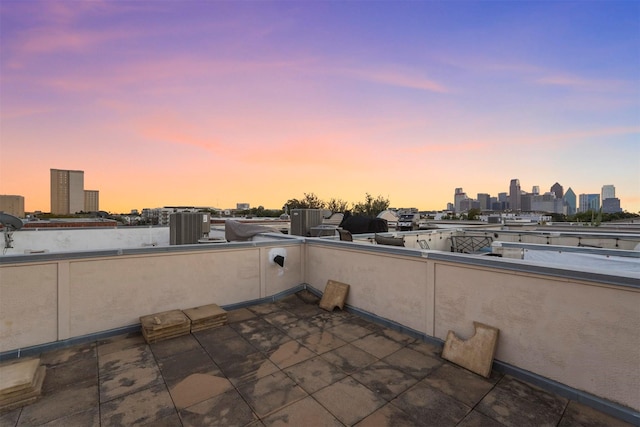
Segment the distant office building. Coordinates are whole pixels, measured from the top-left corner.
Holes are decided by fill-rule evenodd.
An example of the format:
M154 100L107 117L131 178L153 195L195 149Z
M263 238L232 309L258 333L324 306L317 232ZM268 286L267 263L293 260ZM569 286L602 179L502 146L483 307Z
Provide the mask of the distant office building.
M51 169L51 213L64 215L73 214L84 210L85 206L84 183L84 171Z
M99 211L99 191L95 190L84 190L84 212L92 212Z
M237 203L236 209L239 210L249 210L250 208L250 204L248 203Z
M531 211L537 212L541 212L562 214L566 214L566 205L563 199L557 198L553 192L548 192L542 195L531 196Z
M567 215L572 215L576 213L577 205L577 200L576 195L573 190L569 188L562 198L563 198L567 207L566 212ZM556 197L559 198L557 194L556 193Z
M462 201L467 199L468 198L466 194L463 190L462 188L456 188L455 191L454 195L454 199L455 211L458 212L462 212L461 205Z
M601 194L603 202L607 199L614 198L616 197L615 192L615 186L613 185L605 185L602 187Z
M595 211L599 211L600 207L600 194L579 194L579 212Z
M25 218L24 203L24 197L19 195L0 195L0 211L5 213L11 215L21 218Z
M620 206L620 201L619 199L614 197L613 198L609 197L611 198L604 199L602 202L602 209L603 213L613 213L622 212L622 210Z
M532 210L531 205L531 201L532 195L525 192L521 192L520 201L520 211L526 212L530 212Z
M555 184L551 186L550 191L554 193L555 193L556 198L561 199L564 197L563 186L556 182Z
M509 200L509 208L513 211L518 211L522 210L521 201L521 189L519 179L512 179L510 183Z
M532 195L536 196L540 194L540 187L536 185L532 187Z
M478 193L477 196L477 200L479 205L479 209L483 211L486 210L490 210L491 208L491 198L489 194L483 193Z

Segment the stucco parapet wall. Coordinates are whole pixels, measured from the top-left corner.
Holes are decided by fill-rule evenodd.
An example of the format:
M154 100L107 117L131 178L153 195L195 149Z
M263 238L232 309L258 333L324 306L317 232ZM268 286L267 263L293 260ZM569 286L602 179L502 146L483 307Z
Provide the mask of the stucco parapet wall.
M138 255L163 254L191 252L218 251L227 251L231 249L240 249L279 246L297 246L304 243L304 238L274 234L263 235L269 239L243 242L210 243L183 245L161 246L137 248L119 249L112 249L92 251L76 251L49 253L9 255L0 256L0 265L32 263L38 263L52 261L62 261L76 259L83 259Z
M462 254L456 253L415 249L381 245L373 245L365 243L337 241L318 239L307 239L306 243L311 245L340 247L341 248L355 251L381 253L392 255L425 259L435 261L440 261L474 266L509 271L513 273L530 274L558 277L565 279L604 285L620 286L640 291L640 274L626 273L628 275L610 274L602 272L587 272L569 268L561 268L554 266L537 265L530 262L524 262L519 260L481 255Z

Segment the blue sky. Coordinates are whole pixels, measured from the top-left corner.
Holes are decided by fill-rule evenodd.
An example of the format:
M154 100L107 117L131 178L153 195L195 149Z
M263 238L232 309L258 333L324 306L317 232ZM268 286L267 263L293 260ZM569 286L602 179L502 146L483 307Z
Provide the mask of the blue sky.
M85 188L101 190L101 209L116 211L180 204L232 207L239 202L278 208L287 200L311 192L324 199L363 200L365 192L390 198L392 205L442 210L453 197L454 188L461 187L469 194L506 192L511 178L519 178L525 191L536 185L546 192L556 181L578 193L599 193L603 184L614 184L624 210L640 212L640 1L534 2L467 1L357 2L54 1L50 2L4 0L0 5L0 193L25 195L27 210L49 210L49 168L85 170Z

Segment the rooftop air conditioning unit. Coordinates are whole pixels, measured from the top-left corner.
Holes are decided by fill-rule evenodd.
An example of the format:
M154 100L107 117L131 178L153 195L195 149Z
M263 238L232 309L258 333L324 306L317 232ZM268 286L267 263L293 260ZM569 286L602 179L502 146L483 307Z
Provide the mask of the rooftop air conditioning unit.
M170 245L197 244L200 239L208 237L210 230L210 221L209 214L200 212L194 213L188 212L175 213L170 215Z
M291 209L291 235L306 236L310 236L311 228L322 224L323 218L323 209Z

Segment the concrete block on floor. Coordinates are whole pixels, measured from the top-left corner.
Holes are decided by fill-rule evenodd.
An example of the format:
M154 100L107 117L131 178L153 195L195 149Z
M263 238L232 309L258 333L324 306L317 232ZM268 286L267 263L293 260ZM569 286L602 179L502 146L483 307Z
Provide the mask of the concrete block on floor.
M191 330L191 320L180 310L171 310L163 312L140 317L141 327L144 338L147 343L151 343L184 335L189 334Z
M350 285L335 281L329 280L327 284L321 300L319 304L320 307L328 311L333 311L337 307L343 309L349 290Z
M7 364L0 366L0 414L35 402L40 396L46 371L46 366L40 366L40 359L36 358Z
M479 322L473 322L475 330L474 335L467 340L463 340L457 337L453 331L448 332L442 355L443 358L465 368L486 378L490 376L491 370L499 333L499 329Z

